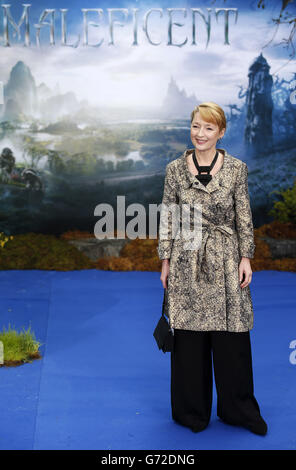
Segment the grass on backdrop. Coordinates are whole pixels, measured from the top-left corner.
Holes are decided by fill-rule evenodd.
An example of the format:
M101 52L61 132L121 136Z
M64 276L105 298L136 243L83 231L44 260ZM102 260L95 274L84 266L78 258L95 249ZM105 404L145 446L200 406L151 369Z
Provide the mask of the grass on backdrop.
M23 326L23 331L18 332L14 329L10 325L7 331L4 326L2 332L0 330L0 342L2 342L1 349L3 344L3 355L2 360L0 366L13 366L22 364L28 362L32 362L32 359L38 359L42 357L40 354L39 349L41 344L38 340L37 342L34 332L31 331L31 325L26 331Z

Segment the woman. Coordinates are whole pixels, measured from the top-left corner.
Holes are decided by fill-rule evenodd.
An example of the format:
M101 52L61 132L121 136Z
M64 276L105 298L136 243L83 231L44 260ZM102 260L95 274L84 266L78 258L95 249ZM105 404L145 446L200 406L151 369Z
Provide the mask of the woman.
M174 348L171 354L171 396L172 416L175 421L197 432L206 428L210 420L212 401L212 353L217 394L217 414L225 423L242 426L257 434L266 435L267 426L261 415L258 403L254 396L251 348L249 330L253 329L253 307L249 285L252 278L250 259L254 257L255 243L248 187L248 167L243 161L231 155L224 149L216 147L217 140L224 136L226 129L226 119L222 108L213 102L207 102L195 107L191 115L191 140L195 149L186 150L183 155L167 165L163 193L158 254L162 261L161 282L167 293L166 313L174 334ZM185 243L181 235L183 207L200 207L201 217L201 241L199 245ZM170 203L172 207L182 207L179 213L181 220L177 230L172 210L167 212L165 224L163 207L168 208ZM162 233L165 225L167 233ZM198 232L195 228L195 238Z

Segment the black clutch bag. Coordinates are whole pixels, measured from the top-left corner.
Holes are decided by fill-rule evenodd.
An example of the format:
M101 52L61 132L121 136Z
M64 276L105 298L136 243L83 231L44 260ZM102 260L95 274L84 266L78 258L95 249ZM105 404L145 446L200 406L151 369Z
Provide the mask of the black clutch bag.
M162 308L162 313L161 317L158 322L153 334L159 348L164 352L172 352L173 348L174 337L173 332L164 314L164 310L166 299L167 289L164 289L163 303Z

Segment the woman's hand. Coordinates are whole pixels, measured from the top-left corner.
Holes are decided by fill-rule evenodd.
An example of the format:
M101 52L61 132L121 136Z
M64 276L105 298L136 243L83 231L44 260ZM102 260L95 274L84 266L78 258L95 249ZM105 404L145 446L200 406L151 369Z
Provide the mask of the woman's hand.
M239 267L239 275L240 287L243 288L250 284L252 279L252 271L249 258L243 257L242 258ZM244 281L241 283L242 280L244 275Z
M167 280L169 273L170 266L170 262L169 259L165 259L163 260L162 261L162 268L160 280L161 280L163 287L163 288L167 288Z

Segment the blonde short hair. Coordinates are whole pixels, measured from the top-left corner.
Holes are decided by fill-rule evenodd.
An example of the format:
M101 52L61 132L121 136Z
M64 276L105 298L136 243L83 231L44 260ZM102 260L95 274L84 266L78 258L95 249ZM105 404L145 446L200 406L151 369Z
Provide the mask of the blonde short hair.
M213 102L205 102L195 107L191 114L191 125L193 121L196 113L199 112L201 117L204 121L212 123L218 125L220 133L222 129L226 129L226 118L223 109L217 104Z

